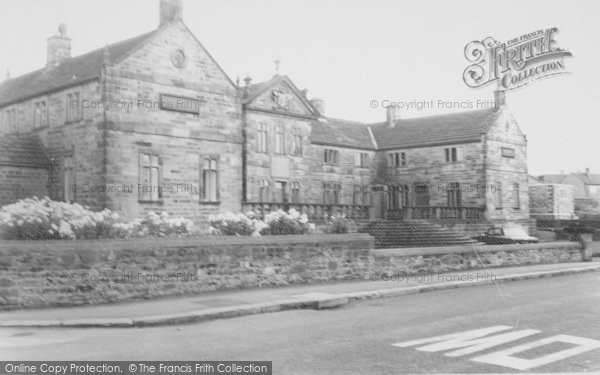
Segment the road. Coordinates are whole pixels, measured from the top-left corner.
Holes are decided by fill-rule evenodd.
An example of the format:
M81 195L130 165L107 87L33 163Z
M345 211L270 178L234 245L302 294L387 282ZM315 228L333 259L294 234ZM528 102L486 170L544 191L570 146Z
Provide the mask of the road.
M524 360L528 372L569 372L600 371L600 348L592 349L600 341L600 273L589 272L581 274L433 292L354 304L342 309L320 311L302 310L250 316L188 325L148 328L96 329L5 329L0 331L0 359L16 360L272 360L275 374L390 374L413 373L519 373L518 364ZM442 342L437 349L425 351L424 342L417 345L401 344L408 341L487 328L501 332L492 334L529 335L519 339L482 348L454 345L453 350L466 349L466 354L451 357L452 341ZM505 349L553 337L576 337L574 343L555 342L515 354L500 353ZM593 345L580 353L561 359L554 353L578 348ZM536 365L535 358L546 358L550 363Z

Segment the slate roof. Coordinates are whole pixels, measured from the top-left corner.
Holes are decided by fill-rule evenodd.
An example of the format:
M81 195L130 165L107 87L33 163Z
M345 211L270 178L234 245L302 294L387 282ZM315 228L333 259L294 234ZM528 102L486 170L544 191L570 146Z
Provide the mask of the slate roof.
M548 175L544 175L538 176L538 180L544 183L556 184L560 184L570 175L566 174L550 174Z
M461 143L480 140L482 134L486 132L496 119L501 111L492 108L488 109L417 118L396 120L394 127L390 127L386 122L369 125L372 131L379 149L407 148L429 146L444 144Z
M38 137L34 135L21 135L13 134L9 135L0 136L0 166L14 166L31 167L48 168L50 165L50 161L44 151L44 147Z
M5 81L0 84L0 107L62 88L72 86L92 79L100 75L104 62L105 50L107 49L110 62L117 62L130 54L155 34L157 30L152 31L81 55L63 60L58 66L45 68Z
M571 174L579 178L584 184L589 185L600 185L600 174L591 174L587 175L584 173L575 173Z
M320 121L316 121L312 123L311 142L319 144L333 145L370 150L376 150L374 145L367 125L362 123L339 119L327 118Z

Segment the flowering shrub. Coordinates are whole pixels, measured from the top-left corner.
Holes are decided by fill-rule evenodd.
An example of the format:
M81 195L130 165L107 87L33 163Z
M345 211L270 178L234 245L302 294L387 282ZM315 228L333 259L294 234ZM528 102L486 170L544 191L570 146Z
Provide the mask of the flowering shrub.
M184 218L170 218L167 212L162 212L160 215L153 212L149 212L144 220L139 223L141 226L141 231L147 236L157 236L161 237L177 235L184 235L190 233L193 226L193 222Z
M266 226L265 223L255 218L254 213L250 212L247 214L240 213L236 214L229 212L221 214L209 216L210 229L212 234L230 236L234 235L241 236L259 236Z
M306 214L300 214L296 209L290 209L287 213L282 210L275 211L270 213L265 216L265 223L267 226L262 232L262 234L269 234L273 235L286 234L304 234L308 232L312 229L314 230L314 225L308 223L308 219Z
M352 221L347 219L345 216L331 216L328 221L325 229L325 233L334 234L348 233L350 225Z
M106 209L99 212L92 211L88 208L76 203L56 202L46 197L42 199L35 197L21 200L13 204L5 206L0 209L0 237L7 239L22 239L33 240L56 239L78 239L121 238L150 236L161 236L180 235L190 233L192 226L192 222L186 219L178 218L169 218L166 212L160 215L150 212L145 219L136 219L130 222L123 221L118 214Z
M293 208L288 212L280 210L267 214L264 221L258 220L253 212L235 214L230 212L214 216L209 217L210 226L211 233L218 235L228 235L249 236L295 234L304 234L314 229L314 224L309 223L306 215L300 213Z

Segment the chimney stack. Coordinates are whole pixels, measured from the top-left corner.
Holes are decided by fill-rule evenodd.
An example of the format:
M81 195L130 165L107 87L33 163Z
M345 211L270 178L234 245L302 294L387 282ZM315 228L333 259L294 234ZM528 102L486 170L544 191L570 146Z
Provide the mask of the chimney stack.
M589 179L590 175L590 168L586 168L585 170L585 174Z
M182 0L160 0L159 8L160 16L160 21L159 26L169 23L176 20L181 20L183 17L183 7Z
M71 57L71 39L67 37L67 28L65 23L61 23L58 27L58 34L47 39L47 67L57 66L60 62Z
M501 107L505 106L506 102L505 92L504 90L496 89L494 92L494 105L496 109L500 109Z
M390 105L386 108L387 112L387 123L389 127L395 127L396 119L396 112L397 110L395 106Z
M317 110L320 115L324 116L325 114L325 103L323 99L313 98L315 99L311 99L310 102L315 109Z

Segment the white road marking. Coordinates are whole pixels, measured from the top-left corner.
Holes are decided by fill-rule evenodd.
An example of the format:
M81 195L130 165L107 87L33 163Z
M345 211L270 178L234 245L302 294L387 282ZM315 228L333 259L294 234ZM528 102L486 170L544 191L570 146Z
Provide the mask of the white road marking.
M393 346L402 347L402 348L407 347L438 342L451 340L459 338L463 340L472 339L478 338L493 333L508 330L514 328L510 326L499 325L480 329L467 331L460 333L456 333L447 335L439 336L416 340L392 344Z
M600 348L600 341L596 340L568 335L558 335L510 348L470 359L473 361L499 365L520 370L524 370L540 366L557 361L589 351ZM533 359L516 358L512 355L555 342L570 343L578 346L552 353Z
M488 354L479 356L471 359L473 361L503 366L520 370L524 370L554 362L589 351L600 348L600 341L591 339L567 335L558 335ZM445 353L445 356L456 357L470 354L539 333L540 331L532 329L527 329L489 336L491 334L508 330L514 327L499 325L490 327L451 334L391 344L397 347L404 348L417 346L416 350L428 352L438 352L459 349ZM512 355L538 347L550 344L557 342L573 344L577 346L531 359L516 358Z

